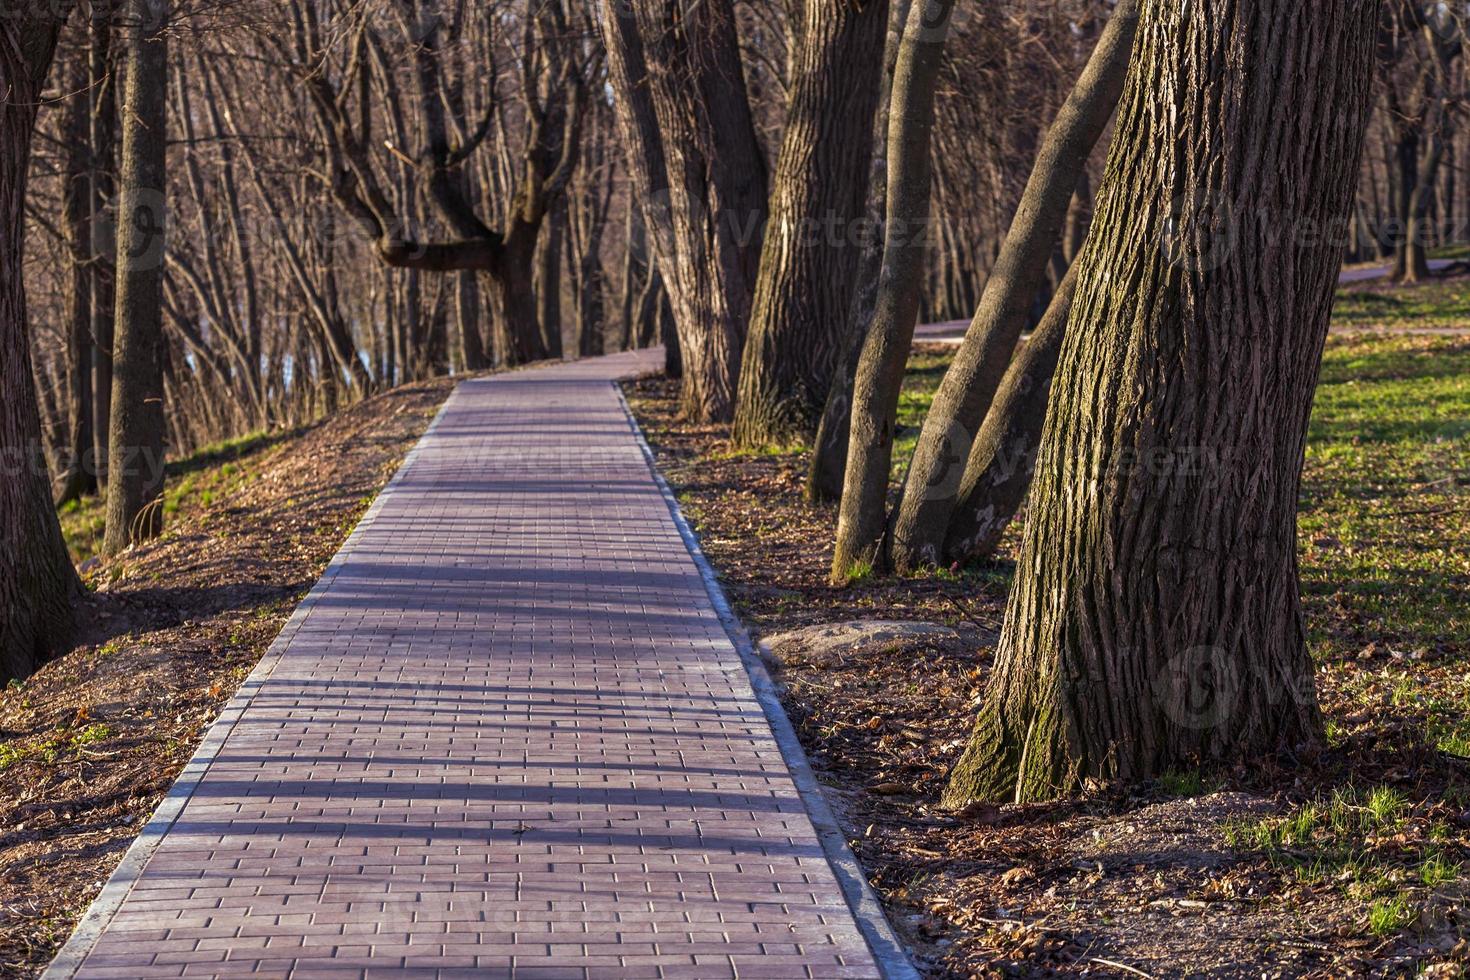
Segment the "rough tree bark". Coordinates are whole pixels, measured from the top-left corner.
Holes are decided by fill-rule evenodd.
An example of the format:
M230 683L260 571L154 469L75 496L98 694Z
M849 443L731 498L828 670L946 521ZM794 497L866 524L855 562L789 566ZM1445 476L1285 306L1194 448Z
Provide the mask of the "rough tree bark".
M974 440L1033 308L1087 160L1113 114L1122 91L1138 21L1138 0L1123 0L1116 7L1091 56L1045 138L1000 253L990 273L971 325L940 385L923 424L892 525L891 558L894 569L903 572L938 563L963 470Z
M674 313L683 365L681 413L696 421L730 421L734 411L740 366L766 216L766 170L751 116L739 51L734 14L730 0L715 0L685 7L674 0L634 0L627 4L606 4L602 28L608 54L609 78L633 184L643 203L645 220Z
M939 67L956 0L915 0L901 41L892 89L887 151L889 176L884 255L877 300L855 376L848 456L831 575L833 582L844 583L880 560L897 404L918 310L930 235L931 160L930 150Z
M807 0L801 34L793 54L793 80L786 125L776 168L768 222L740 377L733 432L734 443L749 447L809 440L815 431L843 349L862 253L856 234L865 209L887 21L887 0L859 5Z
M1296 559L1296 510L1308 418L1325 342L1367 114L1378 0L1211 0L1188 4L1146 0L1103 192L1078 275L1077 295L1052 392L1023 546L991 680L970 745L952 774L944 802L1051 799L1092 782L1138 781L1176 766L1247 760L1312 741L1321 729L1300 607Z
M1075 263L1067 270L1041 322L1012 362L998 388L993 403L976 438L959 488L958 501L949 526L942 555L945 562L962 562L990 556L1024 500L1034 475L1036 455L1046 415L1051 385L1075 294L1077 268Z
M26 187L33 129L44 84L69 4L33 4L0 18L0 132L0 210L5 224L0 236L0 556L0 680L24 678L63 649L71 628L72 604L80 588L61 535L48 484L34 379L22 273Z
M163 400L163 280L165 259L166 179L165 167L168 77L167 0L129 0L124 10L126 78L123 108L122 154L117 242L117 312L115 326L109 472L104 552L112 555L161 532L166 427Z

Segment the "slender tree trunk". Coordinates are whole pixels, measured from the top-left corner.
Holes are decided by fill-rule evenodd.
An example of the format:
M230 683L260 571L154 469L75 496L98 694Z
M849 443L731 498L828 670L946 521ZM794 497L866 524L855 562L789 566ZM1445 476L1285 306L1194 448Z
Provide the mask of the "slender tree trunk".
M877 301L855 377L848 457L831 576L839 584L873 567L880 560L897 404L916 319L930 241L930 148L939 68L955 0L915 0L901 43L893 85L888 150L889 183L884 256Z
M945 562L966 561L992 556L1004 532L1024 500L1032 480L1053 377L1075 295L1076 263L1066 272L1042 320L1008 368L974 444L960 487L958 501L948 531L943 554Z
M1412 221L1411 216L1419 180L1419 155L1422 125L1411 120L1402 124L1395 145L1395 163L1397 170L1397 183L1392 196L1395 212L1397 234L1391 278L1395 282L1402 282L1409 273L1411 259L1410 238Z
M875 306L882 266L884 238L883 229L887 206L887 153L871 153L867 208L872 234L863 247L855 293L848 315L841 351L813 441L813 449L805 486L805 498L815 504L837 501L842 493L849 444L852 398L856 372ZM894 0L889 4L887 38L885 42L883 76L874 130L874 143L881 146L888 134L892 84L901 39L914 0Z
M90 66L84 52L73 56L70 83L72 89L66 109L63 217L71 267L67 302L69 373L71 404L68 456L57 499L58 506L97 492L93 401L92 274L90 263L92 249L90 172L90 101L88 95Z
M1296 558L1296 511L1308 420L1342 257L1333 230L1346 220L1356 182L1373 65L1378 0L1146 2L1104 190L1078 275L1077 294L1053 389L1021 556L990 683L971 743L952 775L945 803L1049 798L1078 791L1090 780L1137 782L1176 766L1251 760L1316 739L1321 729L1300 606Z
M858 5L807 0L801 37L794 55L794 81L780 153L743 363L733 433L736 445L756 446L809 440L816 430L846 336L861 255L856 224L864 217L887 20L887 0Z
M0 210L5 224L0 236L0 556L0 680L23 678L63 650L72 629L72 604L80 588L65 546L50 495L32 362L22 270L27 176L36 114L67 6L33 5L0 18L0 133Z
M1428 251L1433 229L1430 214L1430 206L1444 154L1445 142L1442 132L1437 128L1430 137L1429 149L1410 200L1404 250L1404 261L1400 281L1407 284L1420 283L1430 278Z
M459 287L457 308L460 357L463 370L470 373L480 372L488 367L481 331L480 294L477 273L468 271L459 274Z
M90 30L90 89L93 106L91 117L91 207L90 224L94 237L92 245L92 333L94 341L94 421L95 465L99 486L106 485L111 419L115 301L115 252L114 177L117 123L116 102L116 74L113 67L112 24L115 0L93 0Z
M117 247L118 283L114 351L114 382L110 440L110 466L104 551L112 555L161 532L165 426L162 367L162 300L165 251L166 191L166 111L168 84L167 36L164 27L168 12L166 0L128 0L124 28L127 38L122 160Z
M564 199L546 215L536 247L534 292L537 299L537 318L540 334L540 345L545 357L560 359L563 353L562 264L567 216L566 203Z
M893 523L891 550L892 565L902 573L939 562L964 467L976 434L1031 314L1086 162L1116 108L1128 67L1138 20L1137 0L1123 0L1116 7L1089 60L1041 146L1028 183L965 338L937 390L922 429Z

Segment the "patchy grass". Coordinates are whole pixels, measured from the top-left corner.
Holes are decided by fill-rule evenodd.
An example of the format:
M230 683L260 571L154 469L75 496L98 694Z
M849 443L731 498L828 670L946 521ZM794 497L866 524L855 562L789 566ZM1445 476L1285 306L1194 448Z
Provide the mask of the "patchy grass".
M255 433L202 447L187 457L168 462L166 467L163 503L166 524L203 515L220 503L233 499L270 460L281 446L300 433L276 431ZM59 512L63 534L74 561L79 564L96 556L101 548L105 531L105 498L92 495L66 504Z
M1148 975L1458 976L1454 965L1469 961L1470 763L1470 710L1470 339L1358 333L1329 338L1311 427L1301 497L1299 550L1306 618L1326 721L1326 749L1295 767L1264 759L1231 771L1177 771L1125 796L1042 806L985 808L956 818L938 808L938 796L969 731L976 699L984 690L1020 535L1013 525L994 562L900 579L873 574L839 589L826 584L836 511L800 500L806 457L717 459L729 436L721 426L685 426L674 417L674 387L656 380L630 387L630 400L742 618L761 636L850 619L907 619L979 627L989 639L964 650L884 652L813 663L783 658L779 674L798 734L840 809L854 850L927 976L1092 975L1117 962ZM916 350L901 403L893 476L900 479L952 348ZM1431 322L1462 327L1470 318L1470 286L1443 282L1392 292L1393 307ZM1363 325L1369 301L1348 298L1338 322Z
M953 348L929 345L917 348L909 359L898 405L892 463L892 478L896 481L902 480L915 450L920 431L936 391L953 358Z
M1331 890L1359 909L1367 931L1378 938L1389 936L1407 927L1438 902L1457 899L1462 863L1448 858L1441 849L1454 830L1445 820L1423 816L1396 788L1382 785L1366 789L1350 785L1336 789L1326 797L1297 806L1285 814L1226 825L1224 838L1233 847L1262 853L1280 873L1310 888Z
M1456 276L1431 281L1410 287L1398 286L1383 278L1345 286L1339 290L1334 313L1334 326L1361 330L1379 328L1410 327L1418 329L1464 328L1470 324L1470 278Z

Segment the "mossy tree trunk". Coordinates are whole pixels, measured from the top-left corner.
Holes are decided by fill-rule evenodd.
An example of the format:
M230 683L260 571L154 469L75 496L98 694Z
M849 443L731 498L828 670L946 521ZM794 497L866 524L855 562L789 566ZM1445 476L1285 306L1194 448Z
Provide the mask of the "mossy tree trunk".
M1176 766L1252 759L1315 740L1321 727L1301 614L1296 556L1296 511L1308 419L1327 331L1367 114L1378 0L1204 0L1190 4L1146 0L1101 200L1078 274L1077 296L1053 388L1023 545L993 674L972 740L946 788L946 804L1051 798L1081 789L1091 780L1137 782Z
M0 116L0 211L5 223L0 235L0 555L0 682L25 677L63 648L71 628L72 604L79 589L54 510L42 448L42 434L33 373L22 270L27 178L35 119L68 4L33 4L0 18Z

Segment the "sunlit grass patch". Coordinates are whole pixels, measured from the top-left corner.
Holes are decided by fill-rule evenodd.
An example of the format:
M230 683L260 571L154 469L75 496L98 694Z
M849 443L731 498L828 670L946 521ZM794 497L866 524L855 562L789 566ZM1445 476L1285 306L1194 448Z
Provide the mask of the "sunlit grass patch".
M1380 936L1393 933L1417 918L1419 908L1438 892L1460 881L1463 867L1440 850L1450 828L1414 817L1414 806L1397 789L1382 785L1369 788L1351 786L1340 788L1325 797L1298 805L1284 814L1226 824L1225 843L1241 851L1262 853L1274 868L1303 885L1337 890L1346 901L1357 903L1369 931Z
M291 434L283 431L254 433L205 446L185 457L167 463L162 507L166 518L178 519L199 511L206 511L217 503L227 499L253 480L260 467ZM58 512L63 534L74 561L79 564L100 553L105 532L106 507L105 494L67 503Z

